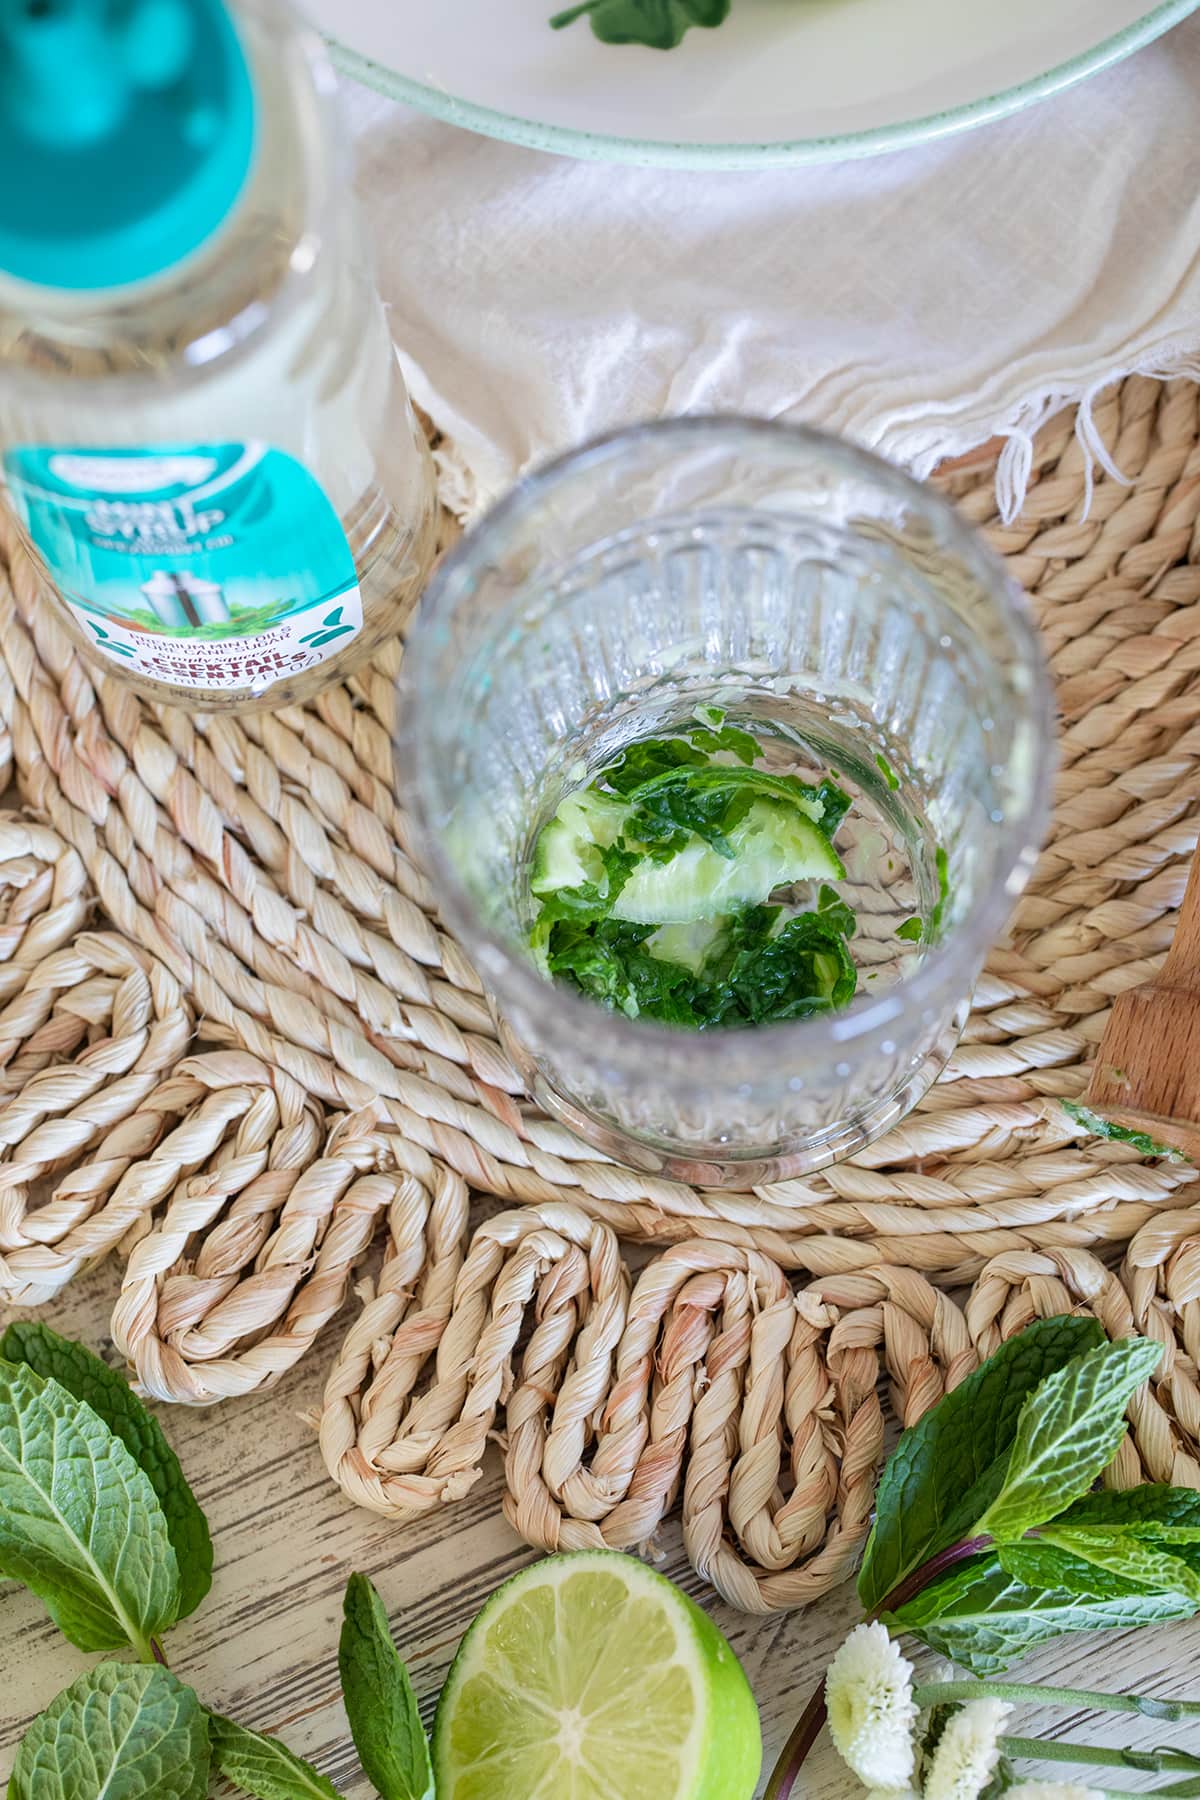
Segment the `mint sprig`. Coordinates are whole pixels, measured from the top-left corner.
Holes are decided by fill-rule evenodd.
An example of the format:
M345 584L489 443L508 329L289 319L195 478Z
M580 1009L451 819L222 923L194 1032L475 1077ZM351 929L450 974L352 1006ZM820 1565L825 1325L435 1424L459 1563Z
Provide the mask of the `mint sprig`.
M6 1800L204 1800L212 1768L255 1800L340 1800L330 1781L281 1742L205 1709L193 1691L167 1670L160 1638L211 1586L213 1554L208 1524L157 1421L119 1375L85 1349L38 1324L17 1323L0 1337L0 1576L16 1579L38 1594L69 1640L84 1650L133 1649L140 1663L108 1662L78 1678L28 1727L14 1765ZM367 1768L385 1800L410 1800L388 1772L393 1766L426 1777L411 1799L432 1797L428 1748L408 1678L392 1645L381 1603L364 1577L354 1577L346 1608L355 1625L348 1668L347 1705Z
M1063 1634L1184 1619L1200 1610L1200 1495L1156 1485L1117 1495L1088 1492L1114 1458L1127 1431L1126 1406L1160 1361L1161 1346L1141 1337L1108 1342L1096 1320L1061 1317L1035 1323L1007 1344L902 1435L878 1485L876 1517L859 1576L859 1594L871 1617L896 1635L907 1633L983 1679L1002 1672L1038 1645ZM787 1800L825 1718L823 1686L814 1693L773 1774L766 1800Z
M932 1559L968 1537L1005 1485L1011 1449L1024 1407L1046 1378L1082 1353L1104 1345L1104 1330L1094 1318L1063 1317L1037 1321L1006 1343L902 1435L880 1478L876 1499L876 1514L858 1578L858 1596L869 1613L882 1607L902 1582Z

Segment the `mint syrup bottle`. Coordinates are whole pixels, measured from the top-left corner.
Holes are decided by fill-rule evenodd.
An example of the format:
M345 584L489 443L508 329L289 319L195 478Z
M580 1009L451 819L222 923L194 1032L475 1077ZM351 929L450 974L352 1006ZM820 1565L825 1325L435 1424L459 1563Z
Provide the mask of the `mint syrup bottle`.
M319 42L276 0L247 0L230 13L216 0L0 0L0 473L64 623L98 669L129 682L148 699L210 709L283 706L333 681L402 627L433 561L435 509L431 463L403 385L351 194L351 173L333 127L333 80Z

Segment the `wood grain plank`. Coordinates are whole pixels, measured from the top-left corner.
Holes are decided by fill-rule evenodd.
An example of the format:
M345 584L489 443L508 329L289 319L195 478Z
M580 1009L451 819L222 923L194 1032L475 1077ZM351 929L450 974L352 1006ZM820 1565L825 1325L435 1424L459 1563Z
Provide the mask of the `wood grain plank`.
M500 1517L498 1461L461 1505L400 1529L349 1505L326 1476L312 1433L299 1416L316 1402L341 1323L334 1324L308 1361L270 1392L202 1411L160 1408L161 1417L212 1524L216 1548L215 1588L198 1613L168 1636L170 1666L212 1706L260 1729L276 1732L328 1774L347 1800L369 1800L372 1790L357 1765L337 1687L336 1652L342 1589L352 1569L370 1573L382 1593L428 1718L462 1630L497 1583L533 1557ZM720 1603L688 1569L673 1520L664 1529L661 1566L711 1612L742 1658L761 1707L769 1766L831 1653L859 1613L850 1583L807 1611L768 1620L750 1620ZM1200 1694L1200 1621L1181 1626L1064 1642L1028 1660L1022 1677L1132 1690ZM5 1779L27 1721L88 1663L51 1626L38 1602L18 1587L0 1586L0 1779ZM45 1317L58 1330L112 1356L105 1329L118 1278L111 1264L78 1281ZM1060 1715L1044 1722L1059 1733L1141 1748L1189 1742L1189 1729L1115 1717L1088 1720L1086 1734ZM856 1788L823 1739L807 1766L804 1793L811 1800L840 1800ZM1132 1773L1113 1782L1123 1787L1147 1785ZM1021 1730L1040 1728L1033 1713L1022 1716Z

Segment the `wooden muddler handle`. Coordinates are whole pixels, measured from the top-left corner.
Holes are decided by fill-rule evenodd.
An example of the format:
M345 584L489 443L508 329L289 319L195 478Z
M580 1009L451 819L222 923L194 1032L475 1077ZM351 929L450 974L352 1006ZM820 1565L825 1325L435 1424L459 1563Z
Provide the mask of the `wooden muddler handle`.
M1147 1134L1157 1143L1200 1160L1200 854L1195 853L1172 945L1160 974L1150 982L1119 995L1114 1002L1089 1085L1086 1104L1115 1123Z

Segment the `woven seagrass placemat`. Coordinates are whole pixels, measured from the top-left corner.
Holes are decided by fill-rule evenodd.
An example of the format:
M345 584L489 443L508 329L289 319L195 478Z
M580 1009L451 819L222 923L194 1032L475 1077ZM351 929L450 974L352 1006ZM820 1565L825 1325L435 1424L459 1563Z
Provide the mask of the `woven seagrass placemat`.
M255 1392L295 1366L339 1309L376 1239L384 1248L311 1414L328 1471L352 1500L400 1523L456 1504L480 1482L487 1443L504 1443L504 1514L525 1540L544 1549L651 1543L678 1496L685 1551L697 1571L743 1612L805 1605L846 1578L866 1532L888 1421L909 1423L1032 1316L1090 1310L1113 1337L1138 1329L1164 1344L1160 1370L1130 1406L1131 1433L1111 1477L1200 1483L1200 1228L1194 1167L1092 1137L1060 1103L1080 1096L1114 995L1151 975L1169 945L1200 817L1200 387L1134 379L1096 409L1124 481L1101 478L1090 500L1070 414L1039 435L1026 511L1007 528L995 516L992 449L942 471L942 483L1033 596L1059 693L1062 762L1050 842L1006 940L990 956L965 1034L940 1083L888 1138L820 1175L742 1191L700 1192L607 1162L533 1107L500 1049L473 970L439 921L394 783L390 728L400 645L305 706L238 718L160 710L88 670L62 632L10 522L0 516L0 786L14 778L19 804L0 814L0 1302L42 1306L109 1253L121 1264L112 1341L148 1394L198 1405ZM618 1238L654 1247L631 1262Z
M1129 485L1102 476L1082 521L1085 470L1069 413L1038 436L1027 505L1014 525L997 523L990 454L945 474L943 484L1033 597L1061 698L1061 772L1050 842L1007 940L991 954L962 1043L936 1089L890 1138L822 1174L745 1193L697 1192L609 1164L529 1105L495 1038L473 971L441 925L425 879L411 860L403 801L392 780L390 721L399 645L350 681L276 715L196 716L150 706L78 661L9 528L0 591L0 709L23 803L58 836L59 880L89 917L152 957L160 1010L191 1009L205 1040L237 1046L294 1078L311 1106L337 1112L383 1095L406 1141L480 1190L517 1203L570 1199L626 1236L659 1242L706 1234L765 1249L785 1266L831 1274L879 1255L943 1276L974 1276L986 1256L1029 1247L1120 1246L1156 1207L1186 1205L1191 1171L1092 1140L1055 1103L1080 1093L1114 994L1147 978L1169 941L1200 817L1200 390L1132 378L1100 403L1096 421ZM10 1127L8 1159L22 1157L24 1131ZM46 1223L30 1242L54 1247L58 1228ZM23 954L27 966L51 945L46 934Z

